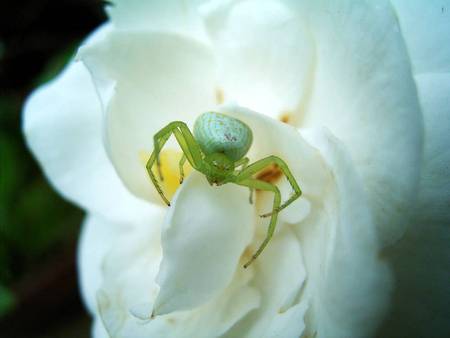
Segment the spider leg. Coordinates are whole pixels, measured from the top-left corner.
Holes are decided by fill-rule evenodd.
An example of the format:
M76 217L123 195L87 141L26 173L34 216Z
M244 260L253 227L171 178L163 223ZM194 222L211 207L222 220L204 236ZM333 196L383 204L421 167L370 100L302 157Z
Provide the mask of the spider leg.
M286 177L292 188L294 192L291 197L278 207L270 212L265 214L261 215L261 217L266 217L271 216L274 212L278 212L284 209L294 201L301 196L302 192L295 178L292 174L287 164L280 158L276 156L272 155L257 161L247 167L240 172L237 176L239 180L243 180L252 177L252 176L268 166L273 165L277 165Z
M167 132L164 127L161 131L155 134L154 141L154 150L151 155L146 165L147 172L159 194L166 204L170 206L170 202L168 200L165 196L152 170L153 165L155 160L159 158L159 154L162 148L167 141L171 134L171 131ZM162 179L161 171L159 174L161 179ZM164 131L167 133L162 133Z
M182 184L184 180L184 163L185 163L187 159L185 154L183 152L183 155L179 162L180 179L179 181L181 185Z
M249 162L250 161L248 157L244 157L239 160L235 162L235 168L241 166L242 166L242 167L241 171L246 168Z
M254 253L249 261L245 263L243 267L246 268L260 255L269 242L273 235L275 230L277 221L278 211L275 211L279 208L281 201L281 195L279 189L274 185L270 183L255 179L250 178L240 181L235 181L236 184L248 187L252 189L258 189L266 191L270 191L274 193L273 210L265 239L260 245L256 252Z
M164 180L161 169L160 158L160 152L162 148L167 141L171 134L170 132L168 133L163 133L163 132L165 128L161 129L158 133L154 135L153 141L154 147L154 152L156 155L156 159L158 174L160 178L161 182L162 181Z
M245 157L235 162L235 167L243 166L239 172L236 173L238 174L248 166L249 161L250 161L248 157ZM250 187L249 188L250 193L249 196L249 203L252 204L253 204L253 195L254 189Z
M149 175L159 194L166 204L170 206L170 203L164 194L152 170L155 161L157 162L162 148L172 134L174 134L183 152L183 156L187 159L193 168L197 169L201 167L202 156L200 148L198 145L189 129L185 123L180 121L172 122L155 134L154 139L154 149L146 165L146 168ZM181 175L185 175L183 171Z

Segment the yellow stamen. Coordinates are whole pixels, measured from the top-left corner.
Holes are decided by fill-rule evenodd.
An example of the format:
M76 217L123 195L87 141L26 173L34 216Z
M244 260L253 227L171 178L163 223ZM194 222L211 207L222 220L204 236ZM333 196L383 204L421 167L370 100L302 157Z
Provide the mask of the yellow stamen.
M170 149L163 149L160 154L161 168L161 172L163 177L163 181L160 181L156 165L152 169L157 178L160 185L166 197L171 200L176 191L180 185L180 178L179 163L183 154L181 151ZM149 159L151 154L149 152L141 151L139 154L140 160L144 167ZM184 168L185 178L189 175L192 170L192 168L187 161L186 161L183 167Z

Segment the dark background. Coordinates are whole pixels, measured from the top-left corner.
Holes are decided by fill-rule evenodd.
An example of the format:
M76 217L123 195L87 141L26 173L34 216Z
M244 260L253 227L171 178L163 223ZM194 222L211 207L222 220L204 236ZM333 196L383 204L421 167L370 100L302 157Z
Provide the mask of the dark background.
M26 147L21 130L21 112L24 101L33 89L55 76L74 54L78 45L86 35L106 19L103 9L104 3L98 0L18 0L14 1L1 1L0 8L0 337L5 338L35 337L40 338L76 337L81 338L90 336L90 319L82 305L78 290L76 267L76 253L77 239L84 213L62 199L50 186Z

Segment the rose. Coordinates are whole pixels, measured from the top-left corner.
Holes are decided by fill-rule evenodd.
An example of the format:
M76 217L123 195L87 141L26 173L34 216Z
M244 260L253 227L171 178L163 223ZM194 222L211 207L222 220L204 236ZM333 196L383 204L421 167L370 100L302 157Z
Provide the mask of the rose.
M25 130L29 144L60 193L89 211L80 246L80 267L83 296L95 320L95 337L109 336L202 337L220 336L297 337L302 334L323 337L372 336L386 312L391 276L384 262L391 264L397 280L408 285L412 294L402 294L403 286L396 286L393 306L396 322L387 321L383 328L389 334L407 330L401 320L417 313L404 311L405 297L424 298L424 278L414 275L414 282L406 280L415 268L424 268L414 258L408 271L394 269L410 258L410 249L444 243L433 237L423 244L419 239L425 220L432 220L433 234L444 234L448 213L442 206L449 192L445 165L448 161L448 151L439 162L432 161L445 143L448 125L436 122L449 114L444 104L447 77L414 75L431 70L446 71L448 64L445 50L442 57L429 58L442 33L431 35L426 51L414 19L422 10L419 6L395 3L411 57L413 72L393 10L388 3L342 2L302 4L286 1L209 2L202 5L202 17L195 6L176 2L148 3L117 1L110 9L111 22L93 34L78 54L79 62L72 63L57 80L34 93L25 110ZM271 196L259 193L256 208L248 204L246 192L235 186L211 188L194 172L176 193L170 210L163 207L148 179L138 153L152 150L152 135L175 118L191 123L196 116L207 109L221 109L247 122L255 132L251 160L275 153L287 161L305 193L301 200L280 213L277 234L259 259L247 270L241 269L247 246L260 243L265 224L254 213L268 210ZM425 151L418 206L432 200L436 209L412 213L419 182L422 140L422 118L426 118ZM237 105L216 106L215 96L228 102L235 101ZM443 307L433 301L430 307L444 318ZM398 244L411 218L416 219L405 238ZM300 130L275 121L280 116ZM446 275L434 268L436 278L444 282ZM146 321L153 310L164 315ZM284 182L279 183L285 197L288 192ZM416 96L416 83L419 90L421 107ZM430 20L439 14L430 11ZM267 118L251 110L271 116Z

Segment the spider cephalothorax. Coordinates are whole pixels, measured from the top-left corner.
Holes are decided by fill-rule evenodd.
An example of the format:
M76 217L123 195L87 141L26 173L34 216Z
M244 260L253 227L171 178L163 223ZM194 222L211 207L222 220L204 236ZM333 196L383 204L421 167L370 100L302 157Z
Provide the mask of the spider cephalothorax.
M222 185L228 183L233 183L250 188L251 192L255 189L274 192L274 199L272 211L261 216L271 218L266 237L258 249L249 261L244 264L244 268L248 267L261 253L270 240L275 230L278 213L301 195L301 190L285 162L277 156L270 156L255 162L249 165L249 159L245 157L253 141L252 131L246 124L239 120L226 115L214 112L207 112L198 117L194 125L194 133L193 135L185 123L180 121L171 122L154 136L154 150L146 166L150 177L162 199L170 206L170 203L164 194L152 170L153 164L157 163L159 175L162 181L159 157L162 148L172 134L174 134L183 152L180 162L180 184L184 177L183 166L186 159L194 169L204 174L210 184ZM260 171L274 164L278 166L288 180L294 191L293 195L281 205L281 191L273 184L253 177Z

